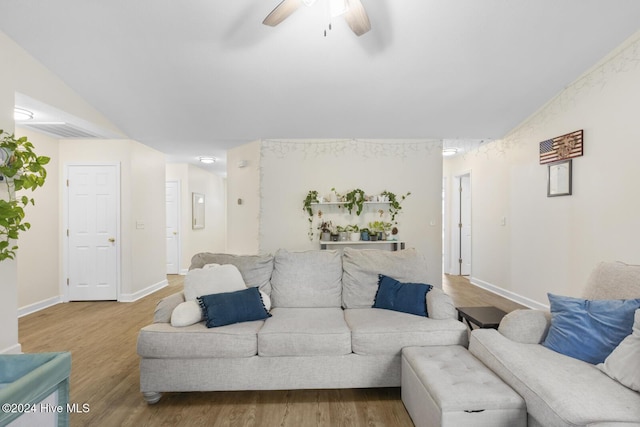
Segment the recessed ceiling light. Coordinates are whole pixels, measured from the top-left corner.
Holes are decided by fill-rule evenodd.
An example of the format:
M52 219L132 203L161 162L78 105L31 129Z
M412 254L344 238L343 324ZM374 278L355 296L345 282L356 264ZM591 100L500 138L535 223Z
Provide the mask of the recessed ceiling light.
M444 148L442 151L442 155L445 156L452 156L458 153L458 149L456 148Z
M216 162L216 158L214 157L199 157L199 161L202 163L207 164L212 164Z
M14 107L14 120L28 120L33 119L34 116L33 112L30 111L23 108L18 107Z

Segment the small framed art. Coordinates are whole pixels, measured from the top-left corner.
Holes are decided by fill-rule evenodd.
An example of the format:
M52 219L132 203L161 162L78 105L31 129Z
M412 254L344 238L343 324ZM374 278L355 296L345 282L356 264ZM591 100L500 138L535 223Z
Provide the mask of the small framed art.
M547 197L566 196L572 194L572 160L568 159L548 164L548 180Z

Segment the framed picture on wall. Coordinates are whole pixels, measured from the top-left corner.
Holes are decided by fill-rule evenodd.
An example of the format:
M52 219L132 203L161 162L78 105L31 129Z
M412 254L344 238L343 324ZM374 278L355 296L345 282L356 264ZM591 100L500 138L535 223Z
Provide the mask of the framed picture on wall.
M572 194L572 159L560 161L548 164L548 180L547 197L566 196Z
M203 229L205 226L205 198L204 194L196 193L192 193L192 229Z

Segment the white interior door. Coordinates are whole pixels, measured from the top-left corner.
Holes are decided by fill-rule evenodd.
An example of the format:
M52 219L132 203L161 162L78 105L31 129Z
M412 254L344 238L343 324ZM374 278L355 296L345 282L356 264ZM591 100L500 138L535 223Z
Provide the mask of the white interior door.
M460 233L460 275L471 275L471 184L470 175L467 174L460 177Z
M179 274L180 241L179 237L179 218L180 206L179 185L179 181L167 181L166 184L166 274Z
M67 210L68 260L67 279L69 300L117 300L118 292L118 259L119 189L119 171L117 165L76 165L67 167L68 187Z

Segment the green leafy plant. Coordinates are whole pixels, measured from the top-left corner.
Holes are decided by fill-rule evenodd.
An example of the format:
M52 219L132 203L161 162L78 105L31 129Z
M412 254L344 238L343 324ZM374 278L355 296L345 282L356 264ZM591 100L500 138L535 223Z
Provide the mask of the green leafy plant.
M309 240L313 240L314 234L313 229L313 225L314 215L313 210L311 206L314 203L318 203L318 191L314 190L310 190L307 195L303 202L303 209L308 215L308 219L309 225L308 234Z
M25 137L16 139L14 135L0 130L0 184L6 184L8 199L0 199L0 261L7 259L14 259L18 245L11 245L11 240L17 240L20 232L28 230L31 225L24 221L25 215L24 208L29 204L35 204L34 199L26 196L16 197L16 192L24 189L33 190L44 185L46 174L44 166L49 163L50 158L45 156L37 156L33 150L35 146Z
M402 208L401 203L412 193L410 192L405 193L407 194L401 195L399 199L395 194L386 190L381 193L382 196L388 197L389 201L389 211L392 223L397 225L396 217L400 212Z
M369 222L369 229L373 232L379 233L381 232L390 231L392 226L392 224L388 222L380 221Z
M355 208L358 216L362 213L363 207L366 200L366 196L364 191L358 188L349 192L345 195L345 199L344 206L349 211L350 215Z

